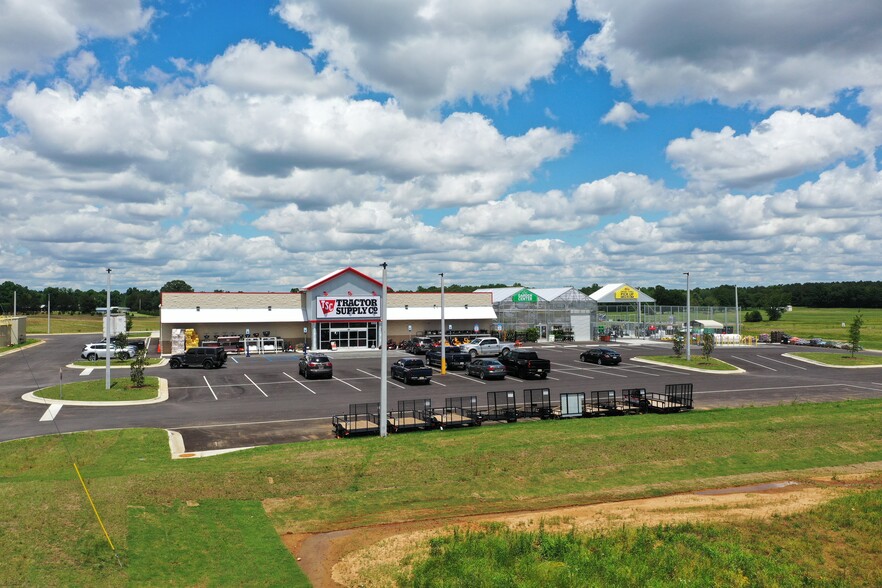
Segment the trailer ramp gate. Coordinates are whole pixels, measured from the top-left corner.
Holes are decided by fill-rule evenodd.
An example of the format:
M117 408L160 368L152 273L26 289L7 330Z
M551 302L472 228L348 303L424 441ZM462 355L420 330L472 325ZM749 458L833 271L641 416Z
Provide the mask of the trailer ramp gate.
M488 420L512 422L517 422L519 414L517 403L514 390L509 390L505 391L487 392L488 409L484 419Z
M586 400L584 414L586 417L619 415L624 414L624 408L619 401L618 396L615 390L597 390L589 392L589 396Z
M556 416L559 418L575 418L583 416L583 408L585 401L585 392L577 392L575 393L560 393L560 405L559 412Z
M433 423L441 428L448 427L479 426L483 420L483 416L478 412L478 405L477 396L465 396L461 397L451 397L445 398L445 404L444 408L434 408L432 416Z
M550 388L541 388L539 389L523 389L523 404L521 414L525 418L537 417L541 419L547 419L552 417L553 411Z
M349 410L346 414L332 416L332 424L336 438L346 437L355 434L379 434L379 403L359 403L349 405Z
M398 409L395 411L390 411L388 417L388 424L391 432L399 432L404 430L417 429L424 429L432 425L432 419L433 413L431 399L420 399L418 400L402 400L398 401Z

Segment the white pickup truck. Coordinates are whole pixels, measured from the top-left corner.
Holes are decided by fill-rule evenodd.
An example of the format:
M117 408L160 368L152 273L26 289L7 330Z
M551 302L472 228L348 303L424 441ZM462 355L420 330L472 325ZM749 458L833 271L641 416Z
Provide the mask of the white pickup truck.
M493 337L480 337L472 340L468 343L460 346L461 351L468 353L472 358L490 356L506 355L514 348L514 343L501 341L497 338Z

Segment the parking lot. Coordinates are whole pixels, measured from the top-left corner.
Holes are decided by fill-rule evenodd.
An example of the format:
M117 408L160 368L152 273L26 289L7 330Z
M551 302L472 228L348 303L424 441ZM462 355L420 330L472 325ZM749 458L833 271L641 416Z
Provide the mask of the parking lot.
M329 353L333 363L333 379L307 379L298 374L298 355L291 353L244 356L231 355L223 368L211 370L193 368L173 370L166 366L149 368L147 373L168 379L169 401L150 405L106 407L64 406L56 409L52 419L46 419L47 406L21 401L21 395L31 390L89 378L103 379L104 370L63 367L76 360L83 345L95 336L69 335L48 337L46 344L0 358L0 440L78 430L138 427L156 427L179 431L189 452L333 437L330 416L346 412L350 403L379 402L382 369L379 351ZM738 374L708 374L637 362L635 357L670 354L670 345L637 340L611 345L624 356L619 366L602 366L580 362L579 353L592 345L538 344L533 347L553 365L547 379L522 379L509 376L503 381L484 381L453 370L442 376L436 368L430 384L406 385L390 378L387 382L389 408L394 409L399 400L430 399L433 406L444 406L444 398L475 395L482 406L490 391L515 390L519 399L524 388L549 388L554 401L562 393L642 387L651 392L662 389L666 384L693 383L696 409L874 397L882 397L882 369L836 369L806 363L783 355L797 350L789 346L719 347L713 355L745 370ZM407 354L401 351L388 351L388 364ZM127 369L115 369L112 377L127 377Z

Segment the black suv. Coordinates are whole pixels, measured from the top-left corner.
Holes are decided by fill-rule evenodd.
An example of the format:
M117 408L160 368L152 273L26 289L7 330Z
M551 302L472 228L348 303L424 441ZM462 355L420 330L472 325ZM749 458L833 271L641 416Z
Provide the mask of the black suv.
M186 353L173 355L170 359L169 364L172 369L176 369L182 367L202 367L206 369L215 368L219 368L226 362L227 356L226 352L223 348L217 347L194 347L187 350Z
M424 355L434 347L432 340L428 337L413 337L408 343L406 350L410 353L418 355Z

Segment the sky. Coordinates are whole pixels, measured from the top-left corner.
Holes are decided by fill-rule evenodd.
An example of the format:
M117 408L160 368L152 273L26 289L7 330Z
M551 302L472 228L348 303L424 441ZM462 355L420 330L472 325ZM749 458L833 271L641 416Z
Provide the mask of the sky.
M31 287L104 288L109 267L115 287L156 288L180 278L198 290L288 291L349 265L379 280L381 263L388 263L387 283L397 290L446 284L518 283L536 288L616 283L684 288L686 271L693 287L882 279L882 176L878 162L882 138L882 4L876 0L541 0L192 0L0 0L0 278Z

